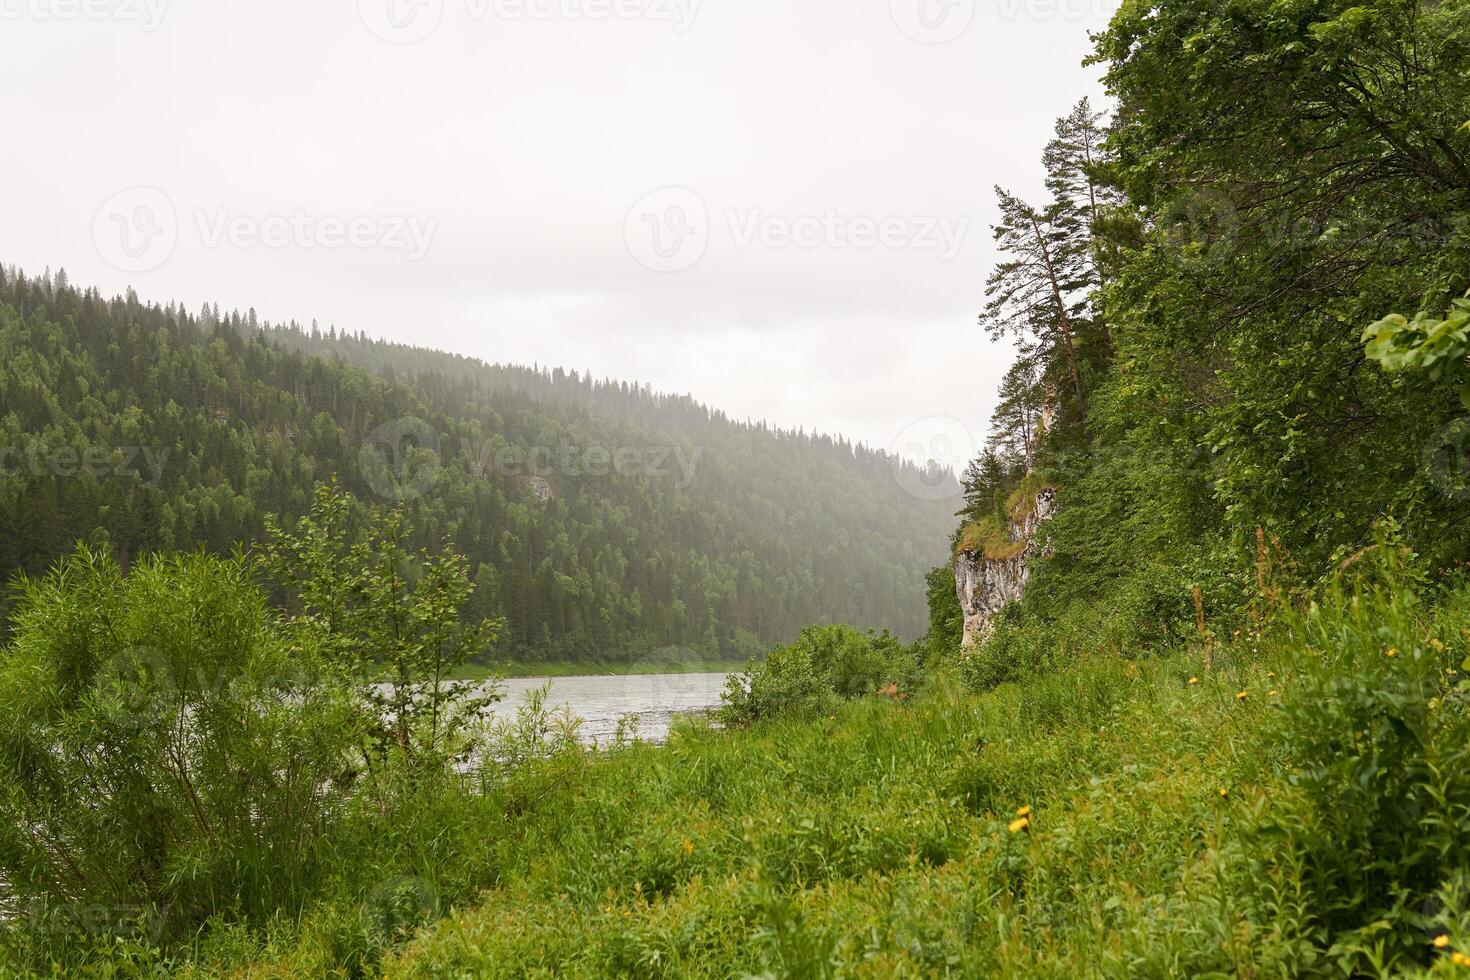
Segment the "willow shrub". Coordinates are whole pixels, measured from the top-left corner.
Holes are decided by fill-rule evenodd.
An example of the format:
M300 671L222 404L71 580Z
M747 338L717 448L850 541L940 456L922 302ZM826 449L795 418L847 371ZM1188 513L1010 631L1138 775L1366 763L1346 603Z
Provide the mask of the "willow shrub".
M319 864L321 842L347 800L349 749L361 736L361 716L345 683L303 646L290 647L271 628L267 605L242 562L195 555L148 558L125 574L110 558L81 548L43 578L21 581L11 646L0 652L0 870L24 925L50 938L82 942L142 927L154 940L193 926L211 915L258 916L289 906L303 894Z

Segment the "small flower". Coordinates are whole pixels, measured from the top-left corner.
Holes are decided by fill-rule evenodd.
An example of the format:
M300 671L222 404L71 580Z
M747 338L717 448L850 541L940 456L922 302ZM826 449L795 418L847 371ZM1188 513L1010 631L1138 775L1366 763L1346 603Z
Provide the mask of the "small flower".
M1470 966L1470 957L1460 952L1456 952L1451 955L1451 964L1463 967Z
M1398 651L1394 648L1389 648L1386 652L1386 656L1389 658L1396 658L1398 655Z
M1228 797L1229 791L1226 787L1221 787L1218 791L1219 796L1223 799Z
M1277 675L1273 672L1268 672L1268 679L1275 680Z
M1189 686L1195 686L1199 684L1199 679L1196 677L1191 677L1188 681Z
M1270 691L1268 696L1275 697L1279 696L1279 690L1274 690L1274 689Z
M1446 934L1442 934L1435 937L1433 941L1433 946L1438 949L1443 949L1448 947L1450 943L1450 937Z
M1016 810L1015 816L1022 818L1030 817L1032 813L1032 808L1029 806L1023 806Z
M1237 700L1242 702L1248 699L1249 695L1249 691L1240 691L1236 696Z
M1031 822L1029 817L1020 817L1010 822L1008 828L1010 833L1015 834L1027 830Z

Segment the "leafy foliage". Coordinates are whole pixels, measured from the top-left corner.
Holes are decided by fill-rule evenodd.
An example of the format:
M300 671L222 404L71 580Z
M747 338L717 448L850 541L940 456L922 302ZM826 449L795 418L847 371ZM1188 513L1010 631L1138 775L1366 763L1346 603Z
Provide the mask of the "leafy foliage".
M349 752L366 725L357 700L317 647L274 632L264 598L241 562L196 555L151 558L137 563L126 577L112 559L81 547L43 578L22 580L13 641L0 658L0 873L14 899L32 915L66 915L70 909L102 909L147 925L144 932L194 926L210 914L264 915L295 900L322 866L324 844L351 790Z
M918 681L919 667L916 655L889 634L865 634L853 628L840 626L807 627L792 645L775 648L759 663L753 663L744 674L730 676L721 715L727 724L741 726L773 718L814 717L831 711L841 700L865 697L886 688L890 697L907 697Z

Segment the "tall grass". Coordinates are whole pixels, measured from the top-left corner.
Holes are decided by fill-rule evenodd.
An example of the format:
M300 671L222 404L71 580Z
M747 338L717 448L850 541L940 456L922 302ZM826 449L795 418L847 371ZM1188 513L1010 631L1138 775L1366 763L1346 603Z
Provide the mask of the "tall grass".
M150 962L186 975L607 977L1050 976L1381 976L1454 971L1470 931L1470 774L1463 763L1470 736L1460 670L1470 636L1470 592L1418 579L1409 560L1387 543L1352 562L1298 609L1212 650L1212 669L1195 649L1134 661L1106 651L1082 652L977 694L964 671L933 669L908 702L873 694L821 702L820 713L779 711L730 731L687 722L662 749L634 743L593 754L554 734L550 719L526 718L518 768L448 789L384 821L363 809L333 839L337 860L306 910L262 925L220 920ZM117 949L101 948L89 962L119 962Z

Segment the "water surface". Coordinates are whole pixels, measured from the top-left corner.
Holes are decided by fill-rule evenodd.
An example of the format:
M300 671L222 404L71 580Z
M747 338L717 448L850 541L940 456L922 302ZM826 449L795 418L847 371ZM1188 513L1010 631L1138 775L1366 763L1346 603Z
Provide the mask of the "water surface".
M728 674L721 673L695 673L690 674L613 675L546 678L517 678L502 682L503 699L492 708L497 717L512 717L528 693L549 683L551 688L547 706L554 710L565 705L584 722L580 733L583 741L606 746L614 739L620 718L631 716L637 718L637 734L642 740L660 743L666 740L672 721L681 714L698 713L718 707Z

